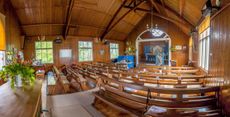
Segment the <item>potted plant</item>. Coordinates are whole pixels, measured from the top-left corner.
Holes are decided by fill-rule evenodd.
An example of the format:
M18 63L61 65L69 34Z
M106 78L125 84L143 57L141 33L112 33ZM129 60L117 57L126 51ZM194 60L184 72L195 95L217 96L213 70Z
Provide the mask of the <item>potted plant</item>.
M4 80L5 81L9 81L10 83L11 88L14 89L15 87L20 88L20 87L24 88L29 85L30 86L32 86L34 84L35 80L35 71L28 62L24 62L18 54L18 52L14 51L12 51L12 59L8 62L6 66L4 66L2 71L0 71L0 78Z
M4 81L8 81L8 80L10 81L10 85L13 90L16 86L18 88L20 87L24 88L28 85L32 86L34 84L35 78L34 70L29 64L23 63L11 63L11 64L4 66L2 71L0 71L0 76Z

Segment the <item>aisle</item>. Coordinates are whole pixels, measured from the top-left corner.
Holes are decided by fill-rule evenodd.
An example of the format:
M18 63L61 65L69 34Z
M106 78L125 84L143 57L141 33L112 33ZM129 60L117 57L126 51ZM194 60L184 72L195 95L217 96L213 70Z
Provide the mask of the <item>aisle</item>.
M88 91L75 93L62 95L48 96L47 97L47 105L48 103L50 110L51 108L51 116L54 117L103 117L103 115L92 106L93 100L94 102L94 97L92 94L93 91L97 91L99 89L93 89Z

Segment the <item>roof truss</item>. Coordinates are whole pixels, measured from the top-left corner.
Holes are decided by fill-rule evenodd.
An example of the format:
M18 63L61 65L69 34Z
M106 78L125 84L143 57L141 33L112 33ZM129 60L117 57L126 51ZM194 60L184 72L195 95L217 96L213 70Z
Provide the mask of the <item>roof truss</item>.
M69 26L71 21L72 13L72 8L73 10L75 0L70 0L70 1L67 14L66 23L65 30L63 36L63 37L65 40L67 36L69 31Z
M117 21L113 23L113 22L110 23L108 29L104 31L105 32L101 35L100 39L101 38L102 41L106 35L107 34L117 25L120 21L132 11L135 11L138 7L140 5L147 0L132 0L130 4L127 6L134 6L132 7L124 14L117 20L115 20ZM122 5L123 7L126 5ZM111 25L112 24L114 25Z

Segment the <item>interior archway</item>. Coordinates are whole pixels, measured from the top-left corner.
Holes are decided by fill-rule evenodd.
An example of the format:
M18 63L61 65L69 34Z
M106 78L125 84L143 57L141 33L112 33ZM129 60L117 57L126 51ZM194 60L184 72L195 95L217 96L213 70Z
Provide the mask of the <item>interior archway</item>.
M171 39L167 33L157 28L152 28L154 29L147 29L138 35L137 39L136 40L136 64L137 66L140 62L140 47L139 47L141 43L160 42L165 42L167 43L167 47L164 48L159 46L151 47L151 46L146 48L152 48L153 51L156 48L161 48L161 52L160 54L156 54L156 52L151 52L147 55L149 53L145 53L146 51L144 53L147 61L149 57L147 56L151 55L151 56L155 56L155 62L155 63L152 64L163 65L169 65L170 67L171 53L170 49L171 47ZM158 62L157 64L157 59L162 61L160 63ZM167 58L167 62L164 62L166 58ZM154 62L154 60L151 59L150 58L150 63L151 61L152 60Z

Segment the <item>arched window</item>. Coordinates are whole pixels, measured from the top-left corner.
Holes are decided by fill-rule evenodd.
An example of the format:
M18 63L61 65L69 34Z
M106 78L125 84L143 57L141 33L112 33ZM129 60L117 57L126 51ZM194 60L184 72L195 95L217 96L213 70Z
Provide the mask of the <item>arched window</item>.
M151 32L154 37L161 37L164 33L164 32L158 29L152 29Z

